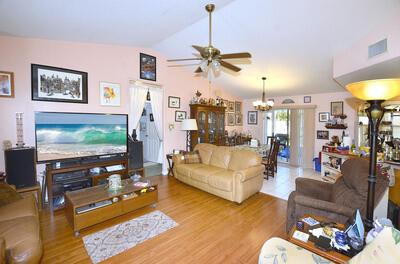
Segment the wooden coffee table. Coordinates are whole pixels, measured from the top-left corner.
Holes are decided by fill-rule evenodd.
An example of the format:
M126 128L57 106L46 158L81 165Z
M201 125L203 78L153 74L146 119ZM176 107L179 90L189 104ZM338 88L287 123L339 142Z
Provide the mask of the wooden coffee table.
M79 236L79 231L84 228L92 226L99 223L119 216L149 205L156 205L158 198L158 193L157 184L152 184L151 181L147 187L136 187L131 179L122 180L123 187L117 191L109 191L107 185L101 185L65 193L65 210L66 216L74 231L76 236ZM141 179L142 183L145 180Z
M351 258L334 250L326 251L324 251L316 247L315 247L314 243L309 240L306 242L301 241L294 238L293 237L293 233L297 230L296 223L292 228L289 234L288 241L321 256L336 263L345 263ZM308 217L311 217L315 219L320 222L328 222L325 218L307 214L300 218L301 219ZM304 230L299 230L299 231L312 235L307 231L311 228L305 223L304 224ZM337 228L342 230L346 227L342 224L336 224Z

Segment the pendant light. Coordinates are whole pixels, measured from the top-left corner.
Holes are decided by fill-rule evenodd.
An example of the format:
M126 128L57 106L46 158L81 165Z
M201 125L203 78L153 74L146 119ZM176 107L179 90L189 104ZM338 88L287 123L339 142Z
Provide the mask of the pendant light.
M265 85L266 77L262 77L263 85L263 87L262 100L258 100L254 102L253 103L254 108L259 111L268 111L273 107L274 103L272 100L265 101Z

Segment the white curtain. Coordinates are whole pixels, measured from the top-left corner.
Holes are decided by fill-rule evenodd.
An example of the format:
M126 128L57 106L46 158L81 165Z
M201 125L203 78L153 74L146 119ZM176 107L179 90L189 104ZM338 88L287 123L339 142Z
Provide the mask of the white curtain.
M158 163L163 163L163 109L163 94L162 89L158 88L152 88L148 91L150 91L151 105L154 118L154 122L156 127L157 133L160 140L160 146L158 154Z
M146 100L147 92L148 90L144 87L137 86L135 85L131 85L129 91L130 89L130 110L129 115L130 121L129 119L130 134L133 129L137 129L137 134L140 138L140 133L138 130L138 128L140 120Z

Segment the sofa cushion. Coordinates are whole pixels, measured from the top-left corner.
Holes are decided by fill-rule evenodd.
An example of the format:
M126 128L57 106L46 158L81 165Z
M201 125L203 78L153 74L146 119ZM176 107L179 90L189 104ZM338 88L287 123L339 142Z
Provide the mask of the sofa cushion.
M10 263L39 263L42 253L42 245L40 237L40 232L38 218L31 216L26 216L0 222L0 237L4 238L6 242L7 257Z
M213 152L211 156L210 163L210 165L226 169L228 168L229 162L231 158L231 154L232 148L230 147L225 147L219 146L221 147L217 147Z
M371 243L365 246L365 248L348 262L350 264L362 264L366 263L371 264L396 263L400 263L400 231L394 228L385 227Z
M200 163L197 164L180 164L176 166L176 171L180 174L187 177L190 177L192 171L193 171L201 167L208 166Z
M283 263L288 264L311 263L320 263L327 264L334 263L320 256L298 246L280 238L274 237L265 242L263 246L259 255L259 264L277 264Z
M9 185L5 183L0 183L0 206L2 206L15 201L21 199L22 197L18 192Z
M246 150L236 150L231 152L231 157L229 162L228 169L233 170L233 171L246 169L253 166L261 165L262 157L256 153L252 151Z
M34 196L30 195L24 198L8 204L0 207L0 221L8 220L13 219L19 217L31 216L38 217L38 213L36 204L36 200Z
M218 172L224 171L224 169L212 166L202 166L204 167L200 167L192 171L190 175L190 178L197 181L205 183L208 183L208 178L209 176Z
M217 146L211 144L205 143L200 143L195 146L194 150L198 150L200 154L201 159L203 164L205 164L209 165L210 163L211 156L213 152L217 147Z
M213 187L224 191L232 191L233 188L234 172L230 170L224 170L213 174L208 177L208 184Z

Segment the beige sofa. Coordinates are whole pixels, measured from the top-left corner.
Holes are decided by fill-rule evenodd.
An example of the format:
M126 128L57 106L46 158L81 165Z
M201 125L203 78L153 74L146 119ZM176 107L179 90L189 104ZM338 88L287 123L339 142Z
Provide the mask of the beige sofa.
M241 150L237 150L231 147L217 146L205 143L196 144L194 151L198 150L201 158L202 163L194 164L185 164L183 156L179 154L173 156L174 168L174 176L179 180L185 183L228 200L240 203L252 195L260 191L262 185L264 168L261 164L261 157L252 151Z

